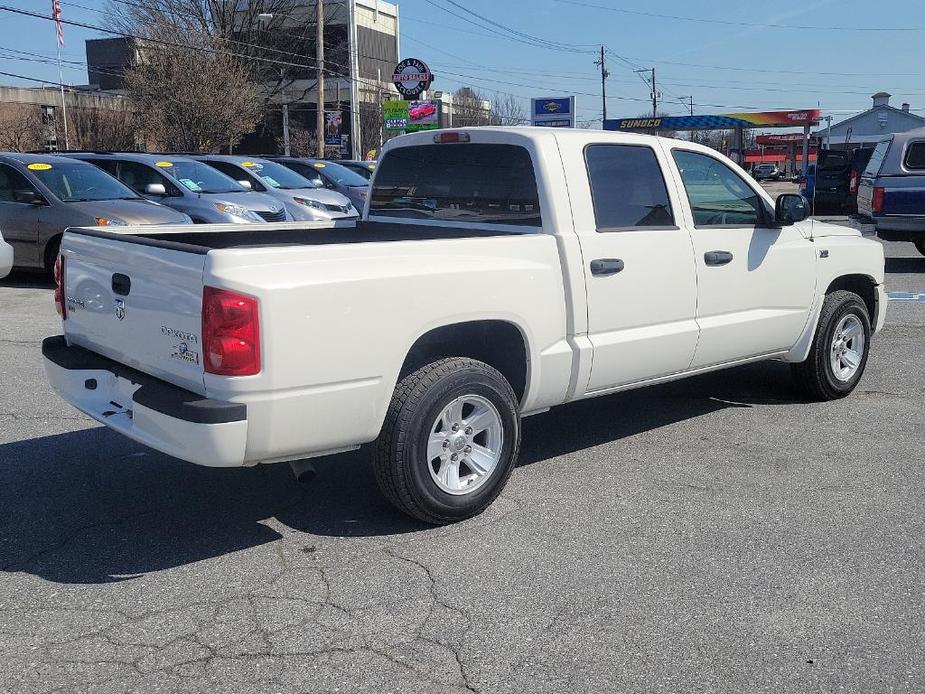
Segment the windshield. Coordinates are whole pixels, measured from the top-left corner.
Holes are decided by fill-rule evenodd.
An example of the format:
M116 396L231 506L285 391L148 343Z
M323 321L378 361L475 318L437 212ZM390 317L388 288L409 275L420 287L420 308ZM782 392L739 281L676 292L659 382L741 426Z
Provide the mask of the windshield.
M259 177L262 182L271 187L279 189L311 189L316 187L312 182L290 169L278 163L269 161L253 162L248 161L241 164L249 171Z
M535 175L529 152L523 147L511 144L463 144L410 146L396 148L387 154L377 168L370 204L370 215L533 226L541 226L541 214Z
M205 193L210 194L243 192L247 190L230 177L203 163L196 161L161 161L156 164L161 170L169 175L190 191L197 193Z
M818 167L819 171L839 171L846 170L849 165L849 156L848 152L840 151L829 151L820 154L820 161Z
M359 174L339 164L331 162L318 162L313 164L321 173L324 176L338 184L351 187L364 186L368 186L369 181Z
M46 186L51 190L56 197L65 202L113 200L118 199L135 199L139 196L120 182L94 165L74 162L75 163L35 163L27 164L27 168Z

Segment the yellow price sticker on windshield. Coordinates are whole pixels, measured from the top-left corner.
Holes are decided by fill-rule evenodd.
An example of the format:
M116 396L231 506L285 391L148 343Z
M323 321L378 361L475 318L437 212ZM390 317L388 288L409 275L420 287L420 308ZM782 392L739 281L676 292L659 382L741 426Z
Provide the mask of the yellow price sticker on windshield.
M48 170L52 169L52 165L47 163L31 163L27 165L28 169L32 170L41 171Z
M256 163L251 161L245 161L240 164L244 167L251 168L256 166Z
M325 168L326 164L319 162L317 162L312 165L315 167L321 169L321 168Z
M173 166L172 162L166 161L159 161L155 163L155 166L162 168L169 168Z

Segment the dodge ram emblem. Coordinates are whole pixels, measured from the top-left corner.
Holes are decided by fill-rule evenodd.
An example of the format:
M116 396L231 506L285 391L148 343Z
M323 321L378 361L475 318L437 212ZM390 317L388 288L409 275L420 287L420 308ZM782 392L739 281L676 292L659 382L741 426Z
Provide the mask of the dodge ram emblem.
M123 299L115 299L115 314L118 320L122 321L125 317L125 303Z

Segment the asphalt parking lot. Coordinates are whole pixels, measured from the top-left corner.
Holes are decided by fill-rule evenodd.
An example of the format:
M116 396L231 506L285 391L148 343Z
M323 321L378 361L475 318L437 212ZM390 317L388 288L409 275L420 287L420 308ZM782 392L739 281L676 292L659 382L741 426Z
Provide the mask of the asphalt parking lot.
M793 391L786 366L771 362L564 407L526 420L522 459L505 492L484 515L456 526L432 529L404 518L380 497L362 451L321 460L317 479L304 487L293 483L286 465L236 470L204 469L163 456L99 427L64 404L44 384L40 340L59 331L49 283L22 273L0 283L0 692L208 692L212 693L385 692L916 692L925 689L925 289L925 259L909 244L887 244L887 286L900 300L890 302L886 329L875 341L866 377L851 398L828 404L805 403Z

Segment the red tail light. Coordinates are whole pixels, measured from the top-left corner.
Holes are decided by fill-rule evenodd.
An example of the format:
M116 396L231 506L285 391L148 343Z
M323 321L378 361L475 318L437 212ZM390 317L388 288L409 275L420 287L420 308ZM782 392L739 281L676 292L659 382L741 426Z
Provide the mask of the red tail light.
M850 172L849 185L849 193L855 196L858 192L858 173L857 169L852 168Z
M208 373L229 376L244 376L258 374L261 368L260 347L259 306L256 298L226 290L206 286L203 291L202 328L204 369Z
M872 211L875 213L883 212L885 191L883 187L875 187L873 191L872 200Z
M65 298L65 259L63 255L58 255L55 263L53 272L55 282L54 299L57 313L63 319L67 319L67 314Z

